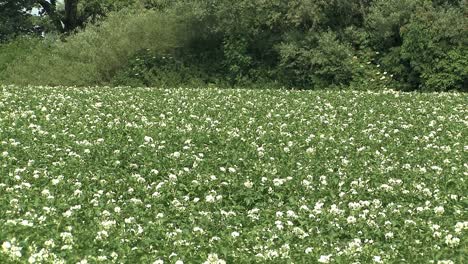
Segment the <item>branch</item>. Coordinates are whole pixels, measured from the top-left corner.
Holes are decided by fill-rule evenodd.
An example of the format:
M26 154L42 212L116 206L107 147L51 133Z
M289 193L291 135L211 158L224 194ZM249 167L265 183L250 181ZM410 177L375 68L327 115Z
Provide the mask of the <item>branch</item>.
M56 11L56 0L50 0L50 2L49 2L45 0L36 0L38 4L40 4L47 14L50 17L54 24L57 30L63 33L64 32L64 28L62 23L62 19L59 16Z
M56 0L52 0L49 2L45 0L37 0L37 1L42 7L46 12L49 16L50 15L54 13L55 13L56 9Z

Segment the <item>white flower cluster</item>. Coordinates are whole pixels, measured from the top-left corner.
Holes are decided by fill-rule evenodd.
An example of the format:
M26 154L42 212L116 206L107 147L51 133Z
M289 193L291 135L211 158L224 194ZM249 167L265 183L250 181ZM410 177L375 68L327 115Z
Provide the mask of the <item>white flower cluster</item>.
M0 86L0 245L0 263L64 263L73 260L77 263L218 263L236 262L243 263L397 263L414 261L424 263L456 263L465 251L468 225L465 209L467 165L466 161L467 95L459 93L422 94L391 91L317 91L225 89L171 89L88 87L30 87Z

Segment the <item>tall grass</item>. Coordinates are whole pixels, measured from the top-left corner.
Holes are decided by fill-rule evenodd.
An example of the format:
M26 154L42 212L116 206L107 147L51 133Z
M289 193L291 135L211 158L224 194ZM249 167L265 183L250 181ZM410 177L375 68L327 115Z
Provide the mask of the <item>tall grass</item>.
M170 11L132 10L124 10L110 14L106 20L96 25L90 25L83 31L70 36L64 41L57 41L47 48L34 48L28 57L18 57L4 69L2 82L21 85L68 85L85 86L102 84L110 81L113 75L126 64L129 59L142 50L147 50L161 54L169 53L183 43L185 38L180 29L185 24L177 15Z
M5 70L9 67L8 66L16 60L19 61L24 60L24 58L30 55L32 51L36 49L45 48L45 43L38 38L26 37L20 37L10 42L0 44L0 81L4 79Z

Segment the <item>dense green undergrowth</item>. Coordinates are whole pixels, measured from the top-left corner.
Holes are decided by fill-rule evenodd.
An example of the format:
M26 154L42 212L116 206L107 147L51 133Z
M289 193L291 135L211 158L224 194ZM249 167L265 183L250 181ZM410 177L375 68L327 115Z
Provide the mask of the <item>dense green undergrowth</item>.
M0 86L0 259L5 263L217 263L462 263L467 253L467 127L467 95L458 93L421 94L392 92L256 90L220 89L186 89L27 87Z
M242 0L234 3L230 0L170 1L132 1L140 3L137 8L119 1L109 1L94 4L102 18L91 21L82 29L57 38L56 33L47 31L42 41L31 39L28 47L24 38L0 46L0 83L24 85L75 85L79 86L110 85L171 87L178 86L268 86L308 89L321 89L343 87L358 89L382 90L389 88L404 90L437 91L466 90L468 86L468 45L466 0L407 0L285 1L281 0L265 1ZM113 11L105 14L106 8Z

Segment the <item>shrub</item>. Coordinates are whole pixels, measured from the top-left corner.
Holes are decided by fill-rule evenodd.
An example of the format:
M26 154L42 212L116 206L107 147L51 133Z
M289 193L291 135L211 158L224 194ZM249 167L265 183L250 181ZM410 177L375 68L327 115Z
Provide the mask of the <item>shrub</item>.
M356 90L374 90L391 89L399 86L399 84L393 79L394 75L384 70L379 63L380 52L374 52L370 50L366 50L357 53L353 56L351 64L352 70L352 79L349 85L351 89Z
M21 61L26 59L32 53L44 52L44 51L49 49L50 45L48 45L48 42L35 37L26 36L22 36L17 38L12 41L0 45L0 83L5 82L5 72L9 65L15 61Z
M395 79L399 81L399 88L406 90L420 90L443 91L454 89L463 89L467 86L468 56L466 47L468 40L466 33L466 19L464 13L466 8L462 2L454 0L427 1L419 0L377 0L372 5L366 19L366 30L369 35L369 47L383 54L378 62L382 65L385 70L393 74Z
M56 42L51 49L46 52L42 50L37 51L24 60L16 60L6 71L6 81L17 84L56 85L75 85L79 86L96 85L110 81L115 73L132 57L143 49L148 49L156 53L165 54L179 46L183 43L185 38L179 28L183 22L174 13L143 10L123 10L109 15L105 21L98 25L90 25L85 30L67 38L65 42Z
M445 91L455 89L466 89L468 80L468 36L466 32L467 25L465 16L461 9L449 7L447 8L435 8L431 6L425 6L417 9L415 13L408 24L402 28L401 32L403 40L401 48L401 56L410 63L410 70L419 77L420 81L419 85L421 89L433 91Z
M373 49L380 52L385 52L393 47L400 46L402 42L400 34L400 28L408 23L415 8L422 1L414 0L376 0L371 6L365 20L366 31L369 32L369 40Z
M306 88L319 87L327 87L331 85L348 85L352 78L352 64L351 66L352 51L350 47L337 41L335 33L330 32L308 35L304 40L284 42L278 46L281 59L279 69L282 80L287 84Z
M375 89L389 87L407 90L421 89L442 91L467 88L467 63L466 6L462 0L321 0L313 1L291 0L252 1L206 0L187 1L183 0L107 0L101 1L94 0L79 3L80 12L91 19L86 29L52 44L28 50L28 57L12 51L14 45L1 48L9 50L0 63L0 76L5 82L19 84L75 85L84 86L106 84L140 86L159 86L216 83L247 86L262 82L301 88L347 86Z
M216 78L206 73L203 69L199 68L192 64L188 64L172 55L173 54L165 55L155 54L148 50L141 51L133 58L129 62L126 66L119 70L111 81L111 85L117 86L148 87L166 87L189 86L203 86L207 84L216 82Z

